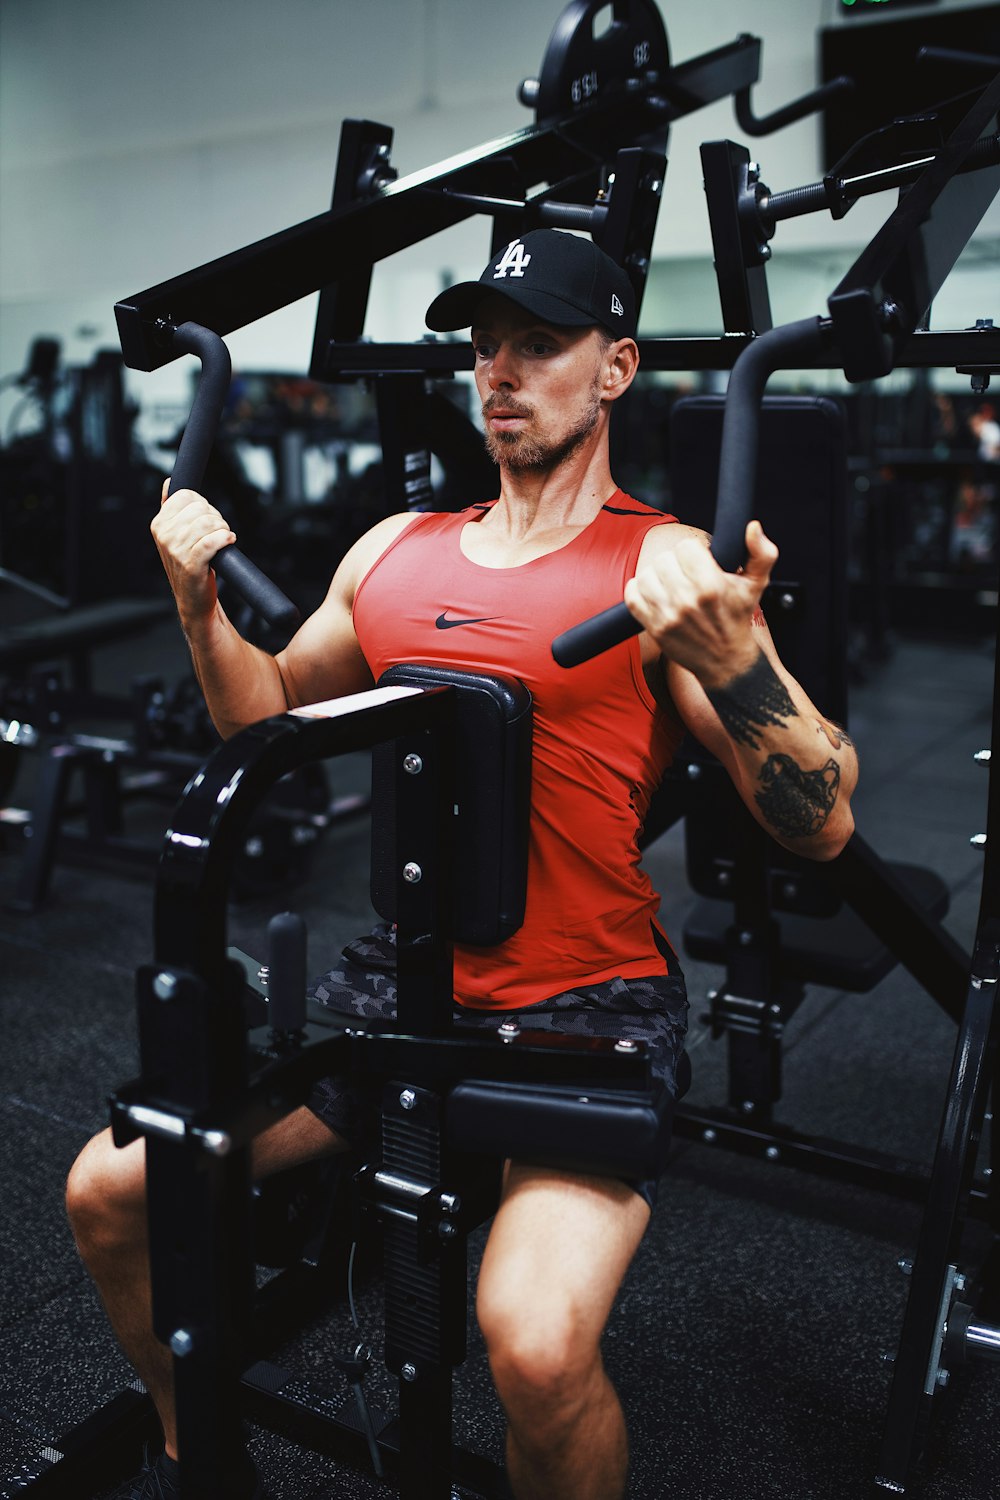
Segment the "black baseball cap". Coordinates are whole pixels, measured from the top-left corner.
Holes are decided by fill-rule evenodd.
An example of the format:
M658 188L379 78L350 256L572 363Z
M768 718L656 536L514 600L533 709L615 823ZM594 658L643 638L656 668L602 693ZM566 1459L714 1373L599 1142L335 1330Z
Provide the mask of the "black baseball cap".
M627 273L588 238L548 228L529 231L499 251L477 281L460 283L444 291L431 303L426 315L427 326L436 332L452 331L472 326L478 304L490 292L502 295L552 326L600 326L616 337L634 337L636 327L635 298Z

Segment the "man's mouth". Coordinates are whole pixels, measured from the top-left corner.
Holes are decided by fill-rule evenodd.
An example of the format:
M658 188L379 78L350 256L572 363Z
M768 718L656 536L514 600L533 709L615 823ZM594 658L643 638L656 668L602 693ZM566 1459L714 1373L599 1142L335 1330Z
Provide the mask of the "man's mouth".
M517 407L487 404L483 410L484 419L494 428L503 429L511 426L519 421L525 420L530 416L530 412Z

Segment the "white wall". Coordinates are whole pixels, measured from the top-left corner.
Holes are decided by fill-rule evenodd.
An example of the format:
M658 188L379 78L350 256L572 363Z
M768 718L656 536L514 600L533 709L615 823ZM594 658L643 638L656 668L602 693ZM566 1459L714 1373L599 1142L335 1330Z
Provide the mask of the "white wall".
M353 115L382 120L396 129L393 163L403 175L531 123L514 94L521 77L538 72L560 0L219 0L0 0L0 376L19 370L34 335L60 337L68 363L85 361L98 346L116 346L113 302L327 208L341 119ZM647 331L718 330L697 147L702 139L740 134L729 103L712 106L675 124L655 253L677 273L654 276L643 316ZM702 0L701 5L673 6L660 2L675 63L750 31L763 37L763 69L754 104L763 113L816 83L816 32L837 14L832 0ZM777 316L822 311L832 266L841 267L882 221L890 199L861 202L840 225L816 214L779 227L770 276ZM480 220L421 245L379 268L367 331L375 337L419 337L425 305L448 275L479 274L489 231ZM303 370L308 361L315 304L311 298L229 338L236 365ZM995 204L965 259L977 269L954 273L947 300L958 324L1000 311L996 306L1000 211ZM767 180L775 190L815 180L819 164L816 120L808 120L755 143ZM182 363L131 380L143 403L170 401L186 391L190 373ZM0 424L12 398L0 400Z

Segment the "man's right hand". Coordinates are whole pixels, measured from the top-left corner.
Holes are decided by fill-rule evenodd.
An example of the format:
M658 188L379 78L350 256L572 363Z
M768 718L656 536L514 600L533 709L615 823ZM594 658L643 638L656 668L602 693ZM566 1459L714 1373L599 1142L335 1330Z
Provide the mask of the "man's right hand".
M169 479L163 485L160 510L151 523L151 531L175 598L182 626L189 633L214 615L217 599L215 575L210 563L218 551L237 539L222 515L199 494L191 490L179 490L168 496Z

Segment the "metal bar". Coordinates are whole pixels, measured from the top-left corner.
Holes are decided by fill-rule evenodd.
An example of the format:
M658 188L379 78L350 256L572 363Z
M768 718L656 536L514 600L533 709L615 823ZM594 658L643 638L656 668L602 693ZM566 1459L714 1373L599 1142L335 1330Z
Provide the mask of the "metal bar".
M917 327L1000 187L1000 165L959 176L959 168L985 132L993 132L1000 101L1000 74L985 89L932 162L920 176L829 298L829 308L847 379L857 382L888 374L895 366L900 349Z
M870 929L934 999L956 1022L961 1019L969 971L969 956L947 930L915 902L909 889L857 832L829 868L835 874L843 897Z
M193 321L222 335L255 321L368 264L372 264L471 216L476 210L444 190L449 185L468 186L470 171L510 157L530 184L578 171L582 162L594 166L594 151L576 139L594 111L586 111L566 124L530 127L385 186L376 197L335 208L117 303L115 310L125 363L133 368L153 371L176 356L157 341L156 326L162 321ZM629 141L636 128L636 111L621 110L619 119L607 121L609 137Z
M893 1375L876 1480L876 1485L904 1493L918 1452L932 1397L926 1386L939 1338L939 1309L952 1264L956 1264L991 1071L991 1054L995 1057L997 1025L994 986L984 989L970 984L962 1023L950 1071L938 1141Z
M446 375L473 368L473 353L466 340L427 339L412 343L330 343L325 363L327 379L349 379L392 373L422 372L429 375ZM1000 326L965 330L915 331L900 349L896 362L897 368L942 368L978 365L985 371L1000 368ZM639 340L641 368L648 371L728 370L751 341L750 332L720 336L646 337ZM829 328L823 332L829 349L825 354L798 356L804 361L799 368L839 370L840 362Z
M1000 1361L1000 1328L990 1325L970 1324L966 1332L966 1341L968 1352L978 1358L996 1362Z
M848 1143L798 1133L777 1125L762 1126L743 1122L730 1113L681 1103L676 1108L673 1122L675 1135L779 1165L784 1165L916 1202L925 1201L930 1172L926 1166Z
M309 717L296 713L277 716L251 726L218 747L179 805L165 842L155 897L155 963L201 975L210 990L223 990L226 980L225 938L230 865L249 818L266 791L287 772L309 762L361 749L412 729L434 727L441 712L442 689L375 691L343 701L343 711L332 717Z
M526 188L545 182L556 197L563 179L580 176L585 168L596 174L623 146L661 144L669 123L756 80L759 58L759 41L743 38L672 69L647 90L613 95L562 119L548 120L483 145L379 189L372 198L338 207L120 301L114 308L125 362L131 368L153 371L177 356L156 341L156 323L193 321L222 335L255 321L335 281L469 217L475 209L443 189L474 192L481 186L475 175L486 167L502 165L506 176L512 163Z

